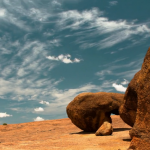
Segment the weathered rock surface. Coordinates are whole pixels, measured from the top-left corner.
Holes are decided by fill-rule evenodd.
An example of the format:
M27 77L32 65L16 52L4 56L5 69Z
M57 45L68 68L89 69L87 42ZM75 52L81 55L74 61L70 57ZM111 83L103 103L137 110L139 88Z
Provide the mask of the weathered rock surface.
M100 128L96 131L96 135L111 135L113 131L112 124L106 121L106 122L103 123Z
M144 61L143 63L140 71L136 73L134 77L129 84L125 94L124 100L124 104L121 107L119 111L120 111L120 117L128 124L133 127L130 131L130 135L132 139L131 143L130 148L136 150L150 150L150 48L149 48L144 59Z
M135 122L136 115L137 109L137 101L138 101L137 97L137 93L138 83L137 83L140 72L141 71L137 72L134 76L134 77L130 82L125 93L124 100L124 104L120 107L119 112L120 116L123 120L126 123L132 127L133 127L133 126Z
M121 120L119 116L113 115L112 118L112 123L114 131L112 135L110 136L97 136L92 132L85 132L76 127L71 121L70 119L66 118L65 119L49 120L34 122L23 123L17 124L10 124L6 125L8 126L0 125L0 150L119 150L117 149L123 150L127 150L130 144L131 139L128 132L131 128Z
M69 103L66 109L68 116L75 125L82 130L90 132L91 131L97 131L96 134L97 135L108 135L112 134L112 128L111 123L112 123L110 115L112 113L119 115L118 110L122 103L123 105L123 100L124 94L114 93L101 92L93 93L89 92L87 93L82 93L75 97L74 100ZM102 130L103 128L103 132Z

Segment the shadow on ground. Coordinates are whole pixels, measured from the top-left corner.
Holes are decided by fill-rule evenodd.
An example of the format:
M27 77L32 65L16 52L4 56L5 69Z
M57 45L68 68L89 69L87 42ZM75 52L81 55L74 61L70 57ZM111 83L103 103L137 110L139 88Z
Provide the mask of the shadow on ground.
M130 142L131 142L132 139L123 139L123 141Z
M132 128L113 128L113 132L117 132L129 130Z
M91 132L83 131L79 131L81 132L69 133L72 134L95 134L95 132Z
M132 128L115 128L114 127L113 132L119 132L129 130ZM79 131L81 132L69 133L72 134L95 134L96 131L91 132L83 131Z

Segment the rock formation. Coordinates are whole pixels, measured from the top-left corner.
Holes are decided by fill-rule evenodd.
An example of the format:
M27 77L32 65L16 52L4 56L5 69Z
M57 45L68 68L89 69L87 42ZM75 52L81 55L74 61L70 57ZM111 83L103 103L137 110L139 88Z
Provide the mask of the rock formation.
M134 77L129 84L127 89L125 93L124 102L124 103L120 108L119 113L120 111L120 116L128 125L133 126L129 133L132 139L131 144L129 149L140 150L150 150L150 48L149 48L144 59L144 61L143 63L140 71L136 73Z
M140 71L135 74L133 79L131 80L125 93L124 100L124 104L120 107L119 112L120 116L123 120L126 123L132 127L133 127L133 126L135 122L136 115L137 109L137 92L136 92L138 87L138 83L137 83L140 72Z
M100 92L94 93L88 92L90 93L82 93L75 97L74 100L69 103L66 109L68 116L71 120L73 124L74 124L79 128L85 131L96 131L96 135L111 135L113 130L111 123L112 123L110 115L111 115L111 113L118 115L119 115L118 111L119 107L123 104L123 100L124 94L114 93Z

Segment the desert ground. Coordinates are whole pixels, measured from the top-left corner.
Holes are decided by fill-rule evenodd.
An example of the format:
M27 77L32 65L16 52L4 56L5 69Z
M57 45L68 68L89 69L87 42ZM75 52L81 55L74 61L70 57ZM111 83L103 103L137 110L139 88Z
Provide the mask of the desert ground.
M0 150L127 150L130 144L131 139L129 135L129 131L131 127L124 123L120 118L120 116L114 115L111 116L114 130L112 135L108 136L95 136L95 132L85 132L78 128L73 124L69 118L60 119L54 120L49 120L34 122L32 122L16 124L0 125Z

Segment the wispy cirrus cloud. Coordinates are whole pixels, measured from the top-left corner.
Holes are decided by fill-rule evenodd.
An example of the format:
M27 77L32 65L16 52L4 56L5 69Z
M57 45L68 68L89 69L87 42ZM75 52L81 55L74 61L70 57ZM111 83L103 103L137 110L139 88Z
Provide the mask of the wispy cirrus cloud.
M124 81L120 83L124 85L125 85L129 83L129 81L125 79L124 80Z
M72 55L75 54L63 49L66 45L71 50L68 45L79 46L84 49L94 47L101 49L109 48L117 44L130 39L138 35L143 39L149 38L150 24L149 22L140 24L133 20L129 21L120 19L116 20L112 20L106 16L104 11L102 11L98 8L93 8L86 10L72 10L62 7L67 2L72 3L80 0L55 0L42 2L42 0L23 0L21 3L20 0L4 0L0 2L0 32L1 36L0 41L0 84L1 88L0 93L0 98L5 100L20 101L36 102L42 104L46 104L37 108L33 107L22 109L24 107L16 107L17 103L14 103L14 107L8 109L18 112L24 112L29 113L57 115L65 114L65 106L76 96L82 92L93 92L104 91L108 92L114 90L114 88L118 91L124 91L125 89L124 85L128 83L125 81L121 82L122 86L117 84L118 80L106 80L105 75L112 75L119 78L120 77L130 80L138 69L140 65L136 62L132 62L121 66L112 62L104 67L106 68L97 72L97 77L101 78L100 85L96 85L88 82L82 85L78 85L74 88L66 89L62 86L65 89L60 89L59 85L63 80L50 75L54 68L61 64L60 62L67 64L80 63L82 60ZM125 68L125 71L116 73L116 69ZM45 120L38 116L35 121ZM122 60L116 60L116 62L120 62ZM114 0L112 4L115 5ZM4 116L9 114L3 114Z
M65 90L53 89L54 90L50 91L51 95L51 97L55 99L55 101L53 102L51 102L50 106L45 107L44 110L43 114L54 114L58 116L58 119L60 115L61 117L61 114L65 114L66 110L66 106L70 103L69 102L73 100L78 94L86 92L103 92L103 91L107 92L111 92L113 90L112 85L114 81L109 81L105 80L101 85L95 85L91 83L86 84L76 88L72 89L63 89ZM56 111L57 108L57 113Z
M53 9L57 6L61 6L61 2L54 0L50 2L47 3L47 5L43 5L45 4L40 0L35 1L33 0L27 0L22 2L22 3L18 0L12 0L14 1L8 0L2 0L4 1L0 1L0 7L1 5L0 12L0 20L2 20L2 25L4 25L8 26L8 24L10 24L14 27L18 27L19 30L30 32L41 29L43 25L42 24L38 25L40 26L32 27L35 22L41 23L45 23L49 22L50 24L49 18L52 18L57 15ZM31 23L27 23L28 20Z
M111 6L117 5L118 1L110 1L109 4Z
M43 96L45 91L46 94L51 88L53 88L59 84L62 80L63 79L58 79L57 82L54 78L49 79L45 78L47 76L48 72L52 70L52 69L58 65L54 62L50 62L44 58L48 55L49 51L47 49L55 47L53 46L58 46L59 41L57 39L54 43L54 40L48 40L48 41L44 43L38 40L24 41L24 44L19 41L12 42L11 40L11 36L9 35L10 36L5 36L5 38L0 39L1 43L0 42L1 47L5 47L9 52L7 53L3 51L0 51L0 69L1 73L0 78L0 86L2 87L0 92L0 96L7 100L9 96L9 99L21 101L22 100L30 100L37 99L41 97L42 99L47 97L48 95ZM9 56L12 52L15 55L11 55L11 59L10 60ZM42 74L43 78L40 77L42 72ZM7 40L7 45L6 43ZM33 96L36 95L35 97Z
M53 6L61 6L62 5L59 1L55 0L53 0L52 3Z
M16 26L21 29L29 32L34 31L39 31L43 29L45 23L54 24L59 31L64 30L68 30L77 31L72 35L75 36L78 34L78 36L75 41L82 48L87 49L85 48L97 47L100 49L108 48L113 46L126 40L133 38L138 35L142 37L143 40L150 37L150 22L144 23L136 23L136 20L129 21L120 19L116 20L111 20L105 16L105 12L100 10L97 7L87 10L80 11L76 10L72 10L64 11L62 8L61 11L54 11L53 7L57 5L62 5L63 1L55 0L47 4L47 6L41 4L41 1L39 0L36 3L32 0L24 2L26 6L20 4L17 0L12 1L8 1L4 1L4 4L0 3L2 5L2 9L0 11L1 17L0 19L3 19L3 23L5 22L10 23ZM40 25L33 28L31 24L27 24L22 20L22 16L33 21L30 23L38 22ZM50 32L44 32L43 35L47 36L51 36L54 34ZM110 5L116 5L118 1L110 1ZM19 13L19 17L15 16ZM11 7L11 3L13 6L15 7ZM92 40L94 37L96 40ZM100 38L102 40L97 40Z
M141 69L142 61L143 63L143 58L138 59L138 61L133 61L129 63L121 65L120 66L118 62L125 60L127 58L122 58L124 59L119 59L114 61L114 62L109 63L102 66L100 67L104 67L108 69L102 69L102 70L95 73L95 75L100 77L99 80L104 80L106 75L117 76L115 77L127 78L123 80L125 80L125 81L121 83L125 83L124 84L128 82L127 80L128 80L132 79L135 74L136 73ZM124 71L119 72L117 71L116 73L116 69L117 70L119 69L124 69Z
M134 36L139 35L143 37L144 38L149 38L150 36L150 22L141 24L136 24L136 20L129 21L120 19L121 20L109 20L109 18L103 16L106 14L97 8L93 8L90 10L79 11L77 10L71 10L59 13L59 19L57 23L59 27L59 29L63 30L70 29L77 32L73 35L75 36L78 35L78 40L77 38L76 42L81 45L82 48L98 47L100 49L111 47L115 45L131 38L131 37L134 38ZM97 40L95 39L95 41L89 40L92 39L97 37L97 39L101 38L101 40ZM81 32L80 29L85 29Z
M55 114L59 118L60 115L65 114L66 107L70 101L74 99L78 94L85 92L98 92L102 91L109 92L113 90L112 85L114 81L106 81L106 80L100 85L96 85L89 83L73 89L67 89L61 90L55 87L51 88L48 90L47 91L43 89L43 93L42 90L37 91L32 93L33 94L31 95L36 94L32 100L37 100L39 99L38 94L36 93L40 93L40 95L43 95L39 98L43 98L54 100L50 102L46 101L43 101L43 100L38 103L42 104L46 104L43 109L43 107L34 108L34 112L32 108L25 108L23 109L19 107L15 108L9 108L17 112L24 112L40 114L42 113L43 115L46 114ZM29 94L27 91L25 99L26 98L28 98ZM16 100L18 100L18 97L15 97ZM38 117L37 119L34 120L38 120ZM22 94L21 96L23 96ZM16 106L15 104L14 106ZM40 121L40 118L39 119Z

